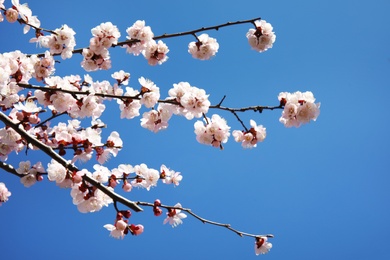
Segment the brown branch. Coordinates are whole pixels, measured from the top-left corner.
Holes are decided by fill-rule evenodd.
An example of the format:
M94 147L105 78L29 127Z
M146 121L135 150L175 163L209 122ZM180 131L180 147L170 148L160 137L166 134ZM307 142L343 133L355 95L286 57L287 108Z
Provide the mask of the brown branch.
M249 23L254 24L254 21L262 19L259 17L257 18L253 18L253 19L231 22L229 22L222 24L214 26L206 27L201 27L201 28L189 31L167 34L166 33L158 36L156 36L152 39L156 40L169 38L178 37L189 35L195 35L200 32L211 30L217 30L217 31L221 28L234 25ZM123 46L132 44L140 41L141 40L132 39L130 40L122 41L112 45L111 47ZM73 55L74 54L76 53L81 54L84 48L80 48L72 51ZM43 57L45 54L43 53L39 53L41 54L35 54L39 57ZM50 54L53 56L57 56L61 55L61 53L58 53L54 54ZM55 32L53 31L47 30L45 29L40 29L42 30L50 32ZM33 26L37 31L41 28L37 28ZM30 54L26 56L30 56L33 54Z
M62 157L55 152L52 148L41 142L32 136L27 133L24 129L20 128L18 124L13 123L11 119L2 112L0 112L0 119L4 124L8 126L14 130L20 135L29 143L37 147L64 167L72 172L76 172L80 170L75 166L69 163ZM144 211L139 207L136 203L127 199L112 191L94 179L86 175L83 175L83 180L89 183L94 186L115 201L119 202L128 207L136 212Z
M285 107L282 103L277 106L252 106L240 108L232 108L221 106L221 105L224 100L226 96L224 96L220 102L216 105L212 105L208 108L213 109L217 109L221 110L228 111L236 115L235 112L240 112L251 111L258 112L262 113L263 110L269 110L282 109ZM86 91L75 91L58 88L49 88L28 84L18 83L19 86L28 89L36 89L47 92L58 91L69 94L74 95L89 95L93 93ZM140 100L141 98L139 94L135 96L122 96L110 94L98 93L94 93L93 95L105 98L124 99L129 99ZM167 99L165 100L158 100L159 103L167 103L177 105L181 105L174 99Z
M261 235L257 235L244 232L240 231L236 229L232 228L230 224L226 224L208 220L204 218L203 218L196 214L192 212L192 210L188 208L179 207L164 205L157 206L162 208L169 209L177 209L186 212L203 223L205 224L205 223L209 224L226 228L231 231L242 237L244 236L257 238L255 237L267 237L272 238L275 236L271 234ZM142 202L139 201L135 203L138 205L154 207L154 203Z
M240 112L251 111L258 112L262 113L263 110L268 110L283 109L284 107L283 105L273 106L252 106L240 108L234 108L224 107L219 104L217 105L212 105L208 108L214 109L218 109L227 111L232 112Z
M0 161L0 168L12 174L16 175L16 176L21 178L21 177L25 176L25 175L17 173L15 168L11 165L4 162Z
M45 32L51 33L57 35L57 33L56 32L52 30L39 27L33 26L35 25L30 24L22 19L20 18L18 18L18 22L21 24L27 25L33 28L38 32L44 31Z
M67 112L61 112L63 113L58 113L54 114L50 117L41 122L35 126L35 128L43 126L45 123L53 119L62 115L67 114Z

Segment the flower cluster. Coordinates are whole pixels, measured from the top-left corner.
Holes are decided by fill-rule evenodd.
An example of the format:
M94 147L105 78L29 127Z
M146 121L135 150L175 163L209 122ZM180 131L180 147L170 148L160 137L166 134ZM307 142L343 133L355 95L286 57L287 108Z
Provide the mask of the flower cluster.
M16 169L16 171L21 177L20 182L26 187L30 187L36 183L38 181L44 180L43 179L42 175L46 172L45 171L41 163L42 162L38 162L34 165L32 167L30 161L21 161L19 164L19 168Z
M115 221L114 225L110 224L107 224L102 227L106 228L109 232L110 230L110 236L117 239L123 239L125 235L129 234L129 230L132 235L139 235L143 233L144 229L143 225L137 224L139 225L130 224L129 226L128 221L129 220L124 218L130 218L131 214L132 213L129 210L125 211L121 211L117 212L116 220Z
M215 114L210 118L205 118L205 124L201 121L197 121L194 125L196 137L197 141L202 144L211 145L214 147L220 147L222 150L222 143L226 143L230 134L230 128L227 124L225 119L221 118L219 115Z
M265 128L261 125L257 125L255 121L250 119L250 123L251 127L248 131L242 131L234 130L232 134L233 135L236 142L241 142L243 147L246 148L251 148L256 147L258 142L263 142L266 136L266 128Z
M19 51L5 53L0 54L0 107L7 108L11 108L16 103L25 99L17 93L23 89L18 86L18 83L24 84L28 84L29 80L34 77L39 81L41 81L54 73L54 58L47 52L45 52L45 56L39 59L36 54L29 57Z
M160 97L160 92L158 87L150 80L143 77L141 77L140 79L139 77L139 82L141 85L141 90L140 94L142 95L141 102L145 107L150 108L154 106L156 104Z
M85 82L81 82L81 78L78 76L71 75L73 76L67 76L63 78L57 76L46 78L45 82L47 85L47 90L36 90L35 95L39 103L50 108L53 111L60 113L66 112L75 118L80 118L91 117L96 120L102 114L105 109L105 105L103 103L104 98L94 95L95 93L110 94L113 92L113 88L107 81L99 82L91 82L90 86ZM90 95L81 95L77 96L70 93L73 92L77 93L79 91L88 91ZM80 86L85 83L86 85ZM57 89L60 91L55 91Z
M202 60L207 60L214 56L218 52L219 46L218 42L207 34L202 34L196 38L198 38L198 42L191 42L188 46L188 51L192 56L194 58Z
M153 66L158 64L160 65L165 62L168 58L167 54L169 50L167 46L164 42L160 40L157 42L153 40L148 42L144 51L142 52L144 56L148 61L148 64Z
M276 34L272 31L273 29L272 25L264 20L258 20L253 23L255 23L256 29L251 29L247 32L246 36L251 47L255 50L261 52L263 52L272 47L276 39Z
M63 59L68 59L72 57L74 48L76 45L76 43L74 35L76 34L73 29L69 27L65 24L60 28L55 29L53 34L46 36L38 35L40 36L36 39L31 40L31 42L38 42L42 47L49 48L51 54L60 54Z
M128 36L126 36L130 43L126 45L125 45L127 54L128 53L130 53L137 56L147 49L146 48L150 41L153 41L154 34L153 33L150 26L145 26L145 21L141 20L137 20L131 27L127 28L126 32L127 32Z
M315 99L311 91L303 92L298 91L294 93L283 92L279 94L278 98L281 104L285 107L279 120L282 123L287 127L298 127L304 124L308 123L312 120L315 121L319 115L320 111L320 103L314 103Z
M103 206L107 206L113 202L111 198L109 197L99 189L84 182L79 182L81 183L76 183L72 186L71 195L73 199L73 204L77 206L78 210L82 213L95 212L100 210ZM110 187L106 187L112 191L114 190ZM91 174L87 172L86 174Z
M2 203L7 202L9 198L11 195L11 193L7 188L3 182L0 182L0 207Z
M95 71L99 69L103 69L106 70L111 68L111 62L109 53L108 48L117 43L120 36L120 33L116 26L114 26L111 22L107 22L99 25L91 30L94 37L90 39L90 43L89 48L84 48L82 54L84 58L80 65L87 71Z
M14 104L14 108L11 112L9 116L14 119L18 120L23 126L25 130L29 130L31 128L31 124L37 124L40 122L39 113L41 111L41 107L37 107L36 101L35 103L33 99L34 98L27 98L27 99L24 103L20 102L16 104Z
M128 39L129 43L124 46L126 48L126 52L137 56L142 53L144 57L148 60L148 64L153 66L155 65L164 63L168 58L167 54L169 51L167 45L160 40L157 42L153 39L154 35L150 27L151 26L145 26L145 21L141 20L137 20L133 25L126 30L127 34L126 38Z
M120 99L117 99L117 103L119 104L119 108L121 112L120 118L124 118L131 119L140 115L139 111L141 107L141 105L140 101L132 98L139 95L139 91L134 89L130 87L126 87L126 91L124 94L124 98ZM128 97L130 98L125 98Z
M161 178L163 183L168 184L173 184L176 186L178 186L183 177L180 172L176 172L173 170L171 170L164 165L163 164L160 168L160 178Z
M144 112L141 121L141 126L152 131L152 132L156 133L161 130L166 129L168 126L168 122L172 115L172 112L170 108L170 105L164 104L159 104L159 106L154 111L154 109L147 112Z
M187 82L181 82L177 84L173 84L174 87L170 89L168 93L170 97L174 98L175 100L181 106L175 106L171 109L173 113L185 116L189 121L195 117L199 119L202 115L207 113L210 106L210 101L208 100L208 96L204 90L191 85Z
M136 175L136 178L130 183L135 187L141 187L150 190L151 187L156 186L157 186L157 182L160 178L160 173L156 169L148 168L146 164L142 163L142 164L134 166L134 171Z
M40 59L38 59L35 55L31 57L37 59L35 63L34 64L33 77L37 79L38 81L42 81L46 78L53 74L55 70L54 66L55 64L55 60L54 62L53 56L51 56L49 51L46 51L44 57Z
M5 127L0 129L0 159L4 161L7 160L9 154L13 151L17 153L23 149L24 147L21 136L15 131L11 128L7 128Z

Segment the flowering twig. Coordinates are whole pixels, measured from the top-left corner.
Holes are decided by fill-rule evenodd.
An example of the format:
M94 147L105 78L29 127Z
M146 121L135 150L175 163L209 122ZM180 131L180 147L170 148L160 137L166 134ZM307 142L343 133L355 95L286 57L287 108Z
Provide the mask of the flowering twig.
M0 120L6 125L10 127L14 130L20 135L29 143L30 143L38 148L71 172L77 172L80 170L72 164L67 162L64 158L57 154L52 148L41 142L32 136L27 133L24 129L20 128L17 124L13 123L11 119L2 112L0 112ZM134 202L127 199L112 191L94 179L86 175L82 176L83 180L89 183L95 187L100 190L112 199L119 202L133 210L137 212L143 211L144 210L134 203Z
M254 21L262 19L260 17L252 19L232 22L229 22L222 24L214 26L206 27L201 27L201 28L189 31L167 34L166 33L158 36L153 37L154 40L164 39L168 38L179 37L189 35L195 35L200 32L211 30L217 30L217 31L221 28L234 25L241 24L249 23L254 24ZM112 47L130 45L141 41L137 39L132 39L130 40L122 41L112 45ZM81 54L85 48L78 48L80 49L75 49L71 52ZM39 57L43 57L45 54L43 53L39 53L41 54L35 54ZM54 53L51 55L56 56L58 56L62 54L60 53ZM44 29L40 29L45 31L52 32L52 31ZM37 28L33 26L37 31L41 28ZM32 55L28 55L26 56L30 56Z
M282 103L277 106L253 106L238 108L233 108L225 107L221 105L226 97L225 95L220 102L216 105L212 105L208 108L212 109L216 109L228 111L232 113L237 117L235 112L239 112L252 111L261 113L265 110L269 110L282 109L284 108L284 104ZM91 91L76 91L58 88L50 88L38 86L30 84L18 83L20 87L28 89L36 89L47 92L53 92L57 91L74 95L88 95L92 94ZM123 96L111 94L99 93L93 93L94 96L98 96L104 98L112 98L117 99L124 100L128 99L141 100L142 96L138 94L134 96ZM165 100L158 100L159 103L167 103L177 105L181 105L174 99L167 99Z
M236 229L232 228L230 224L226 224L208 220L204 218L203 218L196 214L192 212L192 210L188 208L179 207L164 205L160 204L159 207L169 209L176 209L181 210L186 212L203 223L205 223L217 226L224 227L242 237L244 236L257 238L255 237L268 237L272 238L275 237L271 234L263 235L257 235L244 232L240 231ZM155 205L156 204L145 202L141 202L139 201L135 203L138 205L154 207Z

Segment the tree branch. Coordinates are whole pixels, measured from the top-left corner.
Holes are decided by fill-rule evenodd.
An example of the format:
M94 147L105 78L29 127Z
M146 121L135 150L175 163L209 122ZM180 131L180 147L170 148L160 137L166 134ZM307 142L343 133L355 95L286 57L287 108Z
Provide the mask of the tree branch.
M208 220L204 218L203 218L196 214L192 212L192 210L188 208L179 207L164 205L160 205L157 207L161 207L167 209L176 209L181 210L186 212L203 223L205 223L217 226L224 227L242 237L244 236L257 238L255 237L268 237L272 238L275 236L271 234L261 235L257 235L244 232L240 231L236 229L232 228L230 224L226 224ZM142 202L139 201L135 203L138 205L154 207L156 205L152 204L154 203Z
M62 157L55 152L52 148L41 142L32 136L27 133L24 129L20 128L18 124L13 123L11 119L2 112L0 112L0 120L6 125L10 127L14 130L20 135L29 143L37 147L64 167L72 172L76 172L80 170L75 166L69 163ZM83 180L89 183L94 186L115 201L119 202L128 207L136 212L144 211L137 204L129 200L110 190L106 187L94 179L86 175L83 175Z
M216 105L212 105L208 108L212 109L216 109L228 111L232 113L237 117L235 112L239 112L252 111L261 113L265 110L283 109L284 105L281 103L277 106L253 106L238 108L233 108L225 107L220 104L225 100L226 96L224 96L220 102ZM36 89L47 92L58 91L69 94L74 95L89 95L93 93L86 91L75 91L58 88L50 88L44 87L28 84L18 83L19 86L28 89ZM110 94L98 93L94 93L93 95L105 98L124 99L129 99L140 100L141 98L139 94L135 96L122 96ZM167 103L176 105L180 104L174 99L169 99L167 100L158 100L159 103Z
M17 173L15 168L13 166L2 161L0 161L0 168L6 171L7 172L8 172L15 175L20 178L24 176L25 175Z
M241 24L249 23L254 24L254 21L262 19L259 17L253 19L231 22L229 22L222 24L214 26L206 27L201 27L201 28L189 31L167 34L166 33L158 36L156 36L152 39L156 40L169 38L178 37L189 35L195 35L200 32L211 30L217 30L217 31L221 28L234 25ZM134 43L138 42L141 40L131 39L133 40L128 40L120 42L116 43L118 44L113 44L111 47L130 45ZM80 48L72 51L72 53L76 53L80 54L82 53L84 48ZM31 25L29 26L31 26L37 30L40 30L54 33L54 31L46 30L48 29L37 28ZM39 57L44 57L45 53L41 53L39 54L35 54ZM50 55L54 56L58 56L62 54L60 53L56 53ZM30 56L33 54L30 54L26 56Z

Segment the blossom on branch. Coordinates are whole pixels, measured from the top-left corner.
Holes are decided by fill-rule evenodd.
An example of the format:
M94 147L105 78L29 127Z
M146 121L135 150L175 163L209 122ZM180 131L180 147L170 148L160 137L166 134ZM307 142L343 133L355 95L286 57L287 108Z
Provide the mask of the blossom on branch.
M167 217L164 219L163 224L169 223L172 227L175 227L183 223L182 219L186 218L188 216L184 213L182 213L180 209L178 209L170 208L167 213ZM182 207L180 203L178 203L173 207L177 207L180 208Z
M13 6L7 10L5 12L6 18L8 22L12 23L17 21L19 15L21 19L25 25L23 31L25 35L30 29L30 25L37 27L41 26L40 25L40 22L37 17L38 16L33 16L32 13L31 9L28 7L27 3L21 4L20 5L19 0L13 0L11 1L13 5ZM3 1L1 1L0 4L0 8L4 8ZM3 19L1 15L0 14L0 23Z
M144 226L139 224L137 225L131 224L130 226L129 224L129 229L132 235L138 235L142 234L144 230Z
M121 85L128 85L128 82L130 78L130 73L126 72L122 70L115 72L112 75L111 73L112 78L116 79L118 84Z
M222 143L226 143L230 134L230 128L227 124L225 119L221 118L219 115L215 114L210 118L204 119L205 123L201 121L197 121L194 125L197 142L208 145L213 145L211 146L223 149Z
M54 30L55 34L52 34L48 36L39 36L38 41L42 47L49 48L51 54L61 54L62 59L72 58L74 48L76 45L76 43L74 35L76 34L73 29L69 27L65 24L60 28Z
M174 88L171 88L168 92L169 96L175 99L181 106L175 106L171 109L173 113L185 116L189 121L195 117L199 119L202 115L207 113L210 106L210 102L208 99L209 95L206 94L205 90L192 86L187 82L180 82L177 84L173 84Z
M45 173L45 169L43 167L41 162L37 162L36 164L31 167L31 165L30 161L21 161L19 164L19 168L16 169L16 171L21 177L20 182L26 187L30 187L36 183L38 181L42 180L42 174Z
M174 186L178 186L183 177L180 172L176 172L167 168L165 165L161 165L160 170L160 178L161 178L163 183L168 184L174 184Z
M34 58L37 60L34 65L33 76L35 78L39 81L42 81L54 73L55 69L54 67L55 63L53 56L51 56L49 51L46 51L44 57L40 59L35 56L31 56L32 60Z
M275 43L276 36L272 30L273 30L273 28L271 24L266 22L265 20L258 20L254 22L256 27L256 29L251 29L247 32L246 36L251 47L255 50L261 52L263 52L270 48L272 48L274 41Z
M80 65L87 71L94 71L100 69L106 70L111 68L111 62L109 53L108 49L113 45L117 44L118 40L121 35L117 27L110 22L106 22L99 25L91 30L92 34L94 37L90 39L90 44L88 49L84 48L82 52L84 59Z
M9 197L11 196L11 192L9 192L7 188L3 182L0 182L0 207L2 203L7 202Z
M278 97L281 104L285 106L279 121L287 127L298 127L302 125L310 122L311 120L316 121L316 120L320 113L320 103L314 103L315 99L313 93L309 91L303 92L298 91L294 93L281 92Z
M168 57L166 54L169 52L167 45L160 40L157 42L153 40L149 41L146 45L145 50L142 51L142 53L147 61L148 59L148 64L154 66L158 64L159 65L160 65L166 61L167 61Z
M172 112L168 104L160 104L159 105L156 110L152 110L143 113L143 117L141 120L141 126L150 130L155 133L159 132L158 131L166 129L168 126L168 121L171 117L172 116Z
M58 184L64 181L66 177L67 171L67 169L56 161L57 160L52 159L50 163L48 163L47 171L48 175L48 179L51 181L55 181Z
M139 94L139 92L130 87L126 87L126 91L123 99L117 99L121 113L120 118L124 118L131 119L135 117L140 115L139 111L141 107L141 104L139 100L134 99L130 98L133 97ZM125 97L130 97L128 98Z
M191 42L188 47L188 51L192 56L194 58L202 60L207 60L214 56L218 52L219 46L218 42L207 34L202 34L196 38L198 38L198 42Z
M122 220L115 222L115 225L109 224L104 225L103 227L110 231L110 236L117 239L123 239L125 234L124 231L127 227L127 224Z
M17 153L23 149L24 148L24 144L22 143L22 139L20 135L15 131L11 128L5 128L5 127L0 129L0 158L2 161L6 161L8 157L9 154L14 151Z
M103 206L107 206L112 203L113 203L112 199L100 190L83 182L72 185L71 195L73 199L73 204L77 206L78 210L82 213L95 212L100 210ZM92 176L89 172L85 170L83 173ZM111 187L106 188L112 191L114 190Z
M154 106L158 101L160 97L160 93L159 88L155 85L153 81L144 78L144 77L140 77L142 78L139 78L139 82L141 85L141 91L142 97L140 101L145 107L150 108Z
M232 134L233 134L234 137L236 142L241 142L243 147L246 148L251 148L256 147L258 142L263 142L266 136L266 128L265 128L261 125L257 125L255 121L250 119L250 123L251 127L248 131L244 131L234 130Z
M261 254L265 254L269 252L272 247L272 243L267 242L268 238L266 237L256 237L255 246L255 254L257 255Z
M98 52L103 48L108 48L112 46L113 44L117 44L118 40L119 39L121 35L117 27L110 22L105 22L107 23L102 23L98 26L92 29L91 30L92 35L96 38L95 45L89 47L96 53L100 53Z
M145 188L149 191L151 187L153 187L157 186L157 183L160 177L160 175L158 171L154 169L150 168L148 168L146 164L142 163L142 164L134 166L134 170L137 176L137 178L132 181L131 184L135 187L140 187Z
M140 54L145 50L148 43L153 40L154 35L152 31L150 26L145 26L145 21L141 20L137 20L131 27L127 28L126 32L127 32L128 36L126 36L127 40L134 41L124 46L125 48L126 46L126 51L127 53L131 53L136 56Z

